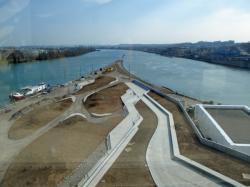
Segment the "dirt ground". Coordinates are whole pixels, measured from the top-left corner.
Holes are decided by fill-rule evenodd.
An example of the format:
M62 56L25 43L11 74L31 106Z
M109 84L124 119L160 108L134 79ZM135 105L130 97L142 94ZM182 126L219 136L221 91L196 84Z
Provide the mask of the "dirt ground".
M115 78L106 76L99 76L101 77L97 77L94 84L92 84L85 86L75 94L78 95L79 95L84 93L88 91L94 90L96 89L104 86L115 80Z
M31 134L54 119L65 111L70 107L72 103L72 99L68 99L63 101L43 106L38 104L34 106L34 109L16 120L14 124L11 127L8 133L10 133L8 135L10 139L20 139L25 137Z
M250 185L250 180L243 179L242 174L250 174L250 164L241 160L231 156L224 153L208 147L200 143L193 131L191 127L185 119L180 109L173 103L158 95L154 93L150 92L149 95L157 101L164 107L173 114L177 136L178 141L181 154L214 170L236 180L241 183L246 185Z
M143 118L143 122L139 125L139 130L122 153L101 180L97 186L99 187L114 186L156 186L152 178L146 162L146 153L147 147L152 136L157 126L157 119L155 115L143 102L139 102L136 107Z
M94 124L77 117L72 118L58 125L37 139L20 152L13 163L9 167L4 177L3 182L0 186L4 187L37 186L35 187L44 186L48 187L51 186L56 186L64 177L68 175L78 166L80 162L87 158L98 146L102 142L103 142L108 133L122 120L122 116L116 116L109 119L102 123Z
M129 72L124 68L120 68L122 67L117 63L120 63L120 61L116 61L118 62L112 65L112 66L115 70L121 74L128 76L129 76ZM132 73L131 75L133 76Z
M89 112L94 113L111 113L115 112L120 111L122 110L123 104L121 100L121 96L127 92L125 91L129 88L123 83L121 83L108 88L98 92L88 97L85 103L84 104L86 108Z

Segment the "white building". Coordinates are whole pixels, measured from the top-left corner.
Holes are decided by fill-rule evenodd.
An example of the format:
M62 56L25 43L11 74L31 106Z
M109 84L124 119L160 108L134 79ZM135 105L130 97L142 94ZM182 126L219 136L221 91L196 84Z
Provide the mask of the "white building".
M210 140L229 148L250 156L250 108L246 106L238 105L196 105L195 108L195 117L194 115L195 122L201 132L206 139Z

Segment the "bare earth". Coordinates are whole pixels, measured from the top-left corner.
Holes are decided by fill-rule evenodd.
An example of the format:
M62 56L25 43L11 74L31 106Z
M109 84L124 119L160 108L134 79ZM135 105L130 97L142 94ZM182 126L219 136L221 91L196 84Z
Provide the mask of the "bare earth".
M115 78L106 76L99 76L101 77L97 77L94 84L91 84L84 87L75 94L77 95L82 94L88 91L91 91L104 86L115 80Z
M242 173L250 174L250 164L241 160L216 150L208 147L200 143L193 131L191 127L185 119L180 109L175 104L156 94L150 91L149 95L153 98L169 111L173 114L177 136L178 141L181 154L189 158L210 168L216 171L236 180L241 183L246 185L250 185L250 180L244 179L243 180Z
M22 116L18 119L15 122L11 127L8 133L10 133L8 135L10 139L20 139L25 137L31 134L57 117L65 111L70 107L72 103L72 99L68 99L60 102L54 103L48 105L42 106L38 105L38 104L34 106L33 110Z
M94 113L110 113L118 111L122 109L123 104L121 100L121 96L125 93L128 88L124 83L122 83L108 88L89 96L85 103L85 107L87 108L89 112Z
M62 179L68 175L78 166L80 162L87 158L97 147L102 142L103 142L108 133L122 120L122 116L116 116L102 123L94 124L91 123L78 117L73 118L66 121L49 131L26 147L16 158L14 162L10 166L6 173L1 186L5 187L16 186L56 186Z
M155 115L143 102L139 102L136 106L143 118L143 122L139 125L139 130L125 149L99 183L98 185L99 187L114 186L156 186L152 178L146 162L146 153L147 147L152 136L157 126L157 119Z

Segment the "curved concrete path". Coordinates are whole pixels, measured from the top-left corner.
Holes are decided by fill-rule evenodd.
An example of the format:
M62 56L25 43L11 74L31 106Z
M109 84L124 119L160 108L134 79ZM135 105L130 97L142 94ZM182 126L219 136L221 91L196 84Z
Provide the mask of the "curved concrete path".
M172 148L168 126L167 124L168 122L167 116L164 114L154 105L144 97L143 102L154 111L157 116L158 120L158 125L156 130L149 144L147 151L146 157L148 165L154 180L157 186L176 186L181 187L181 186L185 187L192 186L209 186L207 187L215 186L219 186L214 182L192 170L173 160L172 159Z
M110 149L106 155L98 161L94 167L89 171L88 176L81 181L78 185L78 186L85 187L92 186L96 186L101 179L112 165L126 147L133 137L138 130L138 126L142 121L143 120L139 113L135 107L135 105L139 100L139 99L131 90L127 90L127 91L121 98L128 111L128 115L109 133L108 138L110 142Z
M142 94L146 92L146 91L136 85L132 83L126 83L130 88L141 97L143 102L155 113L158 119L158 125L156 130L149 144L146 155L147 162L152 176L157 186L164 187L180 187L207 186L207 187L220 186L206 177L186 167L180 163L173 160L172 159L171 137L170 136L168 127L168 120L167 116L154 105L144 96Z

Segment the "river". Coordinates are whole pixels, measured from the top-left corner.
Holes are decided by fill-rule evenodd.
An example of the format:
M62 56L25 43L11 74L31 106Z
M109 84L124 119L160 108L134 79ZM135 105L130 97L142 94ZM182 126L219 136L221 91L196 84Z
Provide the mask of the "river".
M52 85L61 84L67 81L79 78L82 75L89 73L93 69L99 68L111 63L120 58L125 54L124 62L127 69L130 67L131 72L143 79L154 84L166 86L180 93L203 100L211 100L225 104L244 104L250 106L250 71L211 64L203 62L186 59L164 57L159 55L135 51L113 50L102 50L76 57L35 62L19 64L4 65L0 65L0 105L8 104L8 97L9 93L22 87L29 85L35 85L41 82L45 82Z

